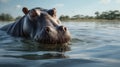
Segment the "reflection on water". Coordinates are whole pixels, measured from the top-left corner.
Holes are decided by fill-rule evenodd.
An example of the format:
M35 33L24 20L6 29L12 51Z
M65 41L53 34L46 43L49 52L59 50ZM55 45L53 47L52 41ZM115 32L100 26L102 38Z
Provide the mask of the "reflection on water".
M67 44L44 44L38 43L34 41L30 40L23 39L20 41L22 45L21 46L20 45L21 49L13 49L15 48L9 50L22 51L54 51L63 52L71 50L70 49L69 45Z
M67 67L80 67L78 66L85 67L90 67L88 66L97 67L119 67L120 65L120 38L119 40L120 34L120 22L65 22L64 25L67 26L70 31L72 35L72 39L70 43L70 45L54 45L54 46L37 43L31 40L27 40L22 38L15 38L8 35L5 32L1 31L0 32L0 67L22 67L51 67L49 66L56 67L62 67L60 66ZM1 23L0 27L1 26L6 24L8 23Z
M36 60L49 59L57 59L64 58L68 58L68 56L63 55L65 54L59 53L45 53L47 54L40 55L34 54L30 54L18 56L13 56L15 55L11 56L13 55L4 55L1 57L10 57L17 58L21 58L29 60Z

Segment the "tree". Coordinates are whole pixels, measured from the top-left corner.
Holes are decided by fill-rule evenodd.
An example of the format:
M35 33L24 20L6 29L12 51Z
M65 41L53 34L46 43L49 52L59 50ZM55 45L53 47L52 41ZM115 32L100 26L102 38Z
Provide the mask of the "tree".
M71 18L79 19L80 17L80 15L75 15Z
M120 19L120 14L119 10L115 10L114 12L115 16L116 19Z
M2 13L1 15L0 13L0 20L5 21L9 21L13 20L13 17L9 14Z
M97 11L96 13L95 11L96 18L99 19L99 14L101 14Z
M68 16L61 15L59 18L61 21L65 20L69 20L71 18Z
M109 10L111 11L104 11L100 14L99 15L97 11L95 14L96 14L96 18L99 19L105 19L109 20L120 19L120 14L119 10L113 10L115 11Z

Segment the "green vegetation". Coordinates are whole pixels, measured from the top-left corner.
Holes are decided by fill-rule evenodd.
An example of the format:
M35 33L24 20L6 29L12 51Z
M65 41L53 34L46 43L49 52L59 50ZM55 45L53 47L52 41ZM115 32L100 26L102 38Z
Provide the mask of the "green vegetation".
M88 16L80 15L75 15L71 17L67 16L61 15L59 19L62 21L88 21L93 20L91 21L100 20L120 20L120 11L118 10L111 11L110 9L110 11L106 11L102 12L101 13L97 11L93 14L95 14L95 16L90 16L86 15Z
M20 19L22 16L17 16L19 17L14 18L9 14L5 13L7 14L3 13L1 14L0 15L0 21L12 21Z
M9 14L2 13L1 15L0 13L0 21L12 21L13 19L13 17Z
M104 19L111 20L120 19L120 12L118 10L114 10L114 11L103 12L100 14L99 12L95 12L97 20L98 19Z
M120 11L118 10L113 10L115 11L109 10L111 11L104 11L100 13L101 12L97 11L93 14L95 14L95 16L90 16L86 15L88 16L81 15L77 14L79 15L75 15L71 17L67 15L65 16L66 15L62 15L58 18L62 21L104 21L108 20L106 21L111 20L109 21L114 20L119 20L120 22ZM12 21L20 19L22 16L17 16L19 17L14 18L9 14L2 13L1 15L0 13L0 21Z

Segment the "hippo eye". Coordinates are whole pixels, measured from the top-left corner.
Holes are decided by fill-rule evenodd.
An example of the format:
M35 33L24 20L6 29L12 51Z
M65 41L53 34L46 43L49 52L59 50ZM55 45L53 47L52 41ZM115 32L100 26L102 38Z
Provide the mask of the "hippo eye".
M31 17L36 17L37 15L37 13L34 9L31 13Z
M37 16L37 15L38 14L34 13L30 16L33 18Z
M37 20L37 17L41 14L40 10L36 9L34 9L30 11L29 16L30 14L30 19L33 20Z

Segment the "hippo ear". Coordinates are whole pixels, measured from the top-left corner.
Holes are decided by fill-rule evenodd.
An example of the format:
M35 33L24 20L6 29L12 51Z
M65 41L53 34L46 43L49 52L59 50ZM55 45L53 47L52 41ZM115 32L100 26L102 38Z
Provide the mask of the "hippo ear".
M53 9L48 10L48 15L49 13L52 17L56 16L56 8L51 8Z
M53 10L56 10L56 8L53 8Z
M23 8L22 10L24 14L27 14L29 12L28 8L24 7Z
M56 8L53 8L54 12L55 17L57 12Z

